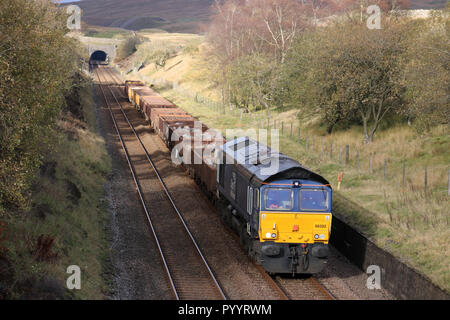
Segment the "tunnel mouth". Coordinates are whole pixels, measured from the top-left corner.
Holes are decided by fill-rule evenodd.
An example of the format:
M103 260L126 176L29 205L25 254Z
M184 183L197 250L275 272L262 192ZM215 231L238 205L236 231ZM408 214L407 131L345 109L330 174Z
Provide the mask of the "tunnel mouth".
M90 60L91 62L95 61L102 62L107 62L107 55L104 51L98 50L91 54Z

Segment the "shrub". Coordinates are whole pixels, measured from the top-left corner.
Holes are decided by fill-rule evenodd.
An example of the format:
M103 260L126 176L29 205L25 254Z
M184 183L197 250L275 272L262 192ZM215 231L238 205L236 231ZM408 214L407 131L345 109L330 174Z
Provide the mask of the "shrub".
M134 36L129 37L124 40L118 45L117 52L117 60L121 60L126 58L131 55L135 52L137 51L137 47L141 42L141 41L139 37L134 35Z
M72 84L72 76L79 67L78 51L75 40L66 36L68 30L66 26L67 14L56 7L49 1L3 0L0 4L0 215L9 209L28 206L28 190L34 178L47 144L52 136L55 121L64 103L64 96Z

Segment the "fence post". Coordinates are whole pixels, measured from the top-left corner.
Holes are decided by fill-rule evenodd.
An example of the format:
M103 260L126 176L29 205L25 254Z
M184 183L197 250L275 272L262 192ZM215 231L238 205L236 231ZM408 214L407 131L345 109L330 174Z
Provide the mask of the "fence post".
M330 160L334 159L333 158L333 143L331 140L330 145Z
M387 161L385 158L384 163L384 180L386 180L387 168Z
M291 121L290 128L290 137L292 137L293 133L293 124Z
M283 136L284 132L284 121L282 121L281 124L281 133Z
M448 170L448 196L450 196L450 170Z
M342 165L342 147L340 147L339 150L339 164Z
M357 170L359 173L360 167L360 158L359 160L360 156L359 156L360 154L358 149L357 151L356 160L357 166Z
M348 165L349 161L349 145L346 145L345 154L345 164Z
M301 139L301 130L299 126L298 131L298 140L300 143Z
M402 185L404 189L406 185L406 166L405 162L403 162L402 173ZM449 176L450 178L450 175Z
M321 144L321 155L323 158L324 150L324 137L322 137Z
M428 177L428 171L427 166L425 166L424 181L424 192L426 196L427 193Z

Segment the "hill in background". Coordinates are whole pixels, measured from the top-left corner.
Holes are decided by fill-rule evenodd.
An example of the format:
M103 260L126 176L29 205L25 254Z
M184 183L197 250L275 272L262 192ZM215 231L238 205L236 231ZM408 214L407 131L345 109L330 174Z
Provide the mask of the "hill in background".
M211 13L210 7L215 0L129 0L125 1L121 0L84 0L76 3L83 9L83 21L89 25L120 28L130 30L153 29L161 29L169 32L198 33L200 30L200 24L207 22ZM426 9L441 8L445 7L447 0L410 0L410 9Z
M441 9L445 7L447 3L447 0L410 0L410 9Z
M213 0L129 0L125 1L113 0L86 0L76 3L83 9L83 21L89 25L93 25L109 27L116 27L131 30L137 30L154 28L174 32L195 33L200 31L199 25L203 22L207 22L210 15L210 10Z

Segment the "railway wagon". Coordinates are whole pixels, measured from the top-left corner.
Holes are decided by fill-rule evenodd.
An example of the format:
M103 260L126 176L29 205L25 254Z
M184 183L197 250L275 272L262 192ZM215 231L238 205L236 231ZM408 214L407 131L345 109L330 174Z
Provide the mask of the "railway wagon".
M192 152L191 159L201 159L201 163L193 162L190 168L191 174L196 182L210 199L215 202L216 198L217 184L217 164L216 158L222 145L226 143L225 138L219 133L210 129L206 134L203 135L203 144L199 147L192 146Z
M180 156L183 162L182 165L189 175L200 185L200 181L198 175L195 174L195 168L204 163L205 160L203 156L204 154L202 150L207 146L212 144L214 142L210 134L206 134L204 133L210 129L206 126L202 125L202 132L198 128L194 128L195 124L190 127L186 126L176 134L180 137L171 138L171 140L179 140L177 141L172 141L176 149L175 154ZM197 174L199 173L199 169L197 168Z
M195 118L188 114L163 114L159 117L159 121L157 125L157 129L154 130L156 130L158 134L167 146L167 144L165 138L165 128L171 124L178 123L176 122L184 121L195 122Z
M154 130L157 131L159 130L159 119L161 116L170 115L188 115L188 113L177 107L173 108L158 108L152 109L150 120L150 123Z
M159 96L155 91L147 87L137 87L139 88L132 87L133 97L132 103L133 103L137 110L141 111L143 106L143 102L142 100L146 97Z
M135 80L128 80L126 81L125 82L125 89L124 87L125 93L125 97L126 95L131 103L134 100L132 88L144 87L145 85L143 82Z
M165 122L163 125L163 139L169 150L173 149L175 145L183 140L183 135L187 134L191 136L193 135L192 131L197 123L201 123L201 128L202 132L206 132L209 128L205 125L194 118L188 119L190 118L185 118L179 120L175 122ZM177 137L172 136L177 129Z
M298 162L247 137L242 137L231 141L223 145L217 171L217 205L219 213L223 219L240 237L241 242L251 257L269 273L300 273L313 274L321 271L326 263L328 254L328 243L331 231L332 215L332 190L327 180L321 176L302 166Z
M160 96L146 96L141 98L142 106L141 105L141 110L143 113L147 121L150 121L151 117L152 110L160 108L177 108L176 105L175 105L167 100Z

